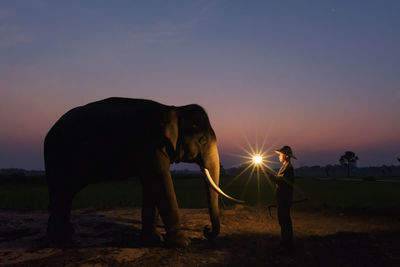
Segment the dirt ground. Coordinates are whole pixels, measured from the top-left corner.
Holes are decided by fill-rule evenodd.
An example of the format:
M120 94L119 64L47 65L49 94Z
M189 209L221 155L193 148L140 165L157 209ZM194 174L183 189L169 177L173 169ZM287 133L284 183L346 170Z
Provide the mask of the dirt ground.
M274 211L272 219L265 208L236 206L230 209L221 210L221 232L218 238L212 241L206 240L202 235L203 227L209 224L209 218L206 209L181 209L182 226L193 243L187 248L143 247L139 244L140 222L140 209L91 210L91 209L73 211L72 220L76 230L73 246L64 249L51 247L45 235L47 212L36 212L0 211L0 265L37 266L169 266L338 266L400 266L400 223L398 216L376 216L326 210L302 210L294 208L292 212L296 251L292 256L279 249L280 230ZM165 232L161 226L160 231Z

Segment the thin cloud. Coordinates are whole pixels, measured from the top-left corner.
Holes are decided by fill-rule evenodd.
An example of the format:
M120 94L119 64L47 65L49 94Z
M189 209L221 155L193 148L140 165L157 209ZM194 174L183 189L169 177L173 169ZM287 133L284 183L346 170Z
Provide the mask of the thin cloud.
M162 20L164 21L159 21L149 28L151 30L140 30L132 36L134 40L138 40L147 43L162 43L170 41L178 41L182 40L182 36L184 32L190 30L195 25L191 21L176 23L166 20Z
M213 1L199 8L197 12L192 15L190 19L183 21L161 20L156 22L148 28L137 29L132 36L134 41L141 41L147 43L155 43L176 42L184 41L185 37L184 36L192 30L196 28L200 23L204 22L207 18L207 13L211 10L215 8L219 5L220 1Z

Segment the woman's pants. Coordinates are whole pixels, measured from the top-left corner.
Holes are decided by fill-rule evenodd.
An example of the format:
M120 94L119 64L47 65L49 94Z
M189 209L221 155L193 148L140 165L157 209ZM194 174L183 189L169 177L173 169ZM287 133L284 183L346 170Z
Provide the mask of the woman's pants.
M290 203L278 203L278 205L277 210L279 223L281 227L281 232L282 242L284 246L289 248L293 246L293 236L292 223L290 215Z

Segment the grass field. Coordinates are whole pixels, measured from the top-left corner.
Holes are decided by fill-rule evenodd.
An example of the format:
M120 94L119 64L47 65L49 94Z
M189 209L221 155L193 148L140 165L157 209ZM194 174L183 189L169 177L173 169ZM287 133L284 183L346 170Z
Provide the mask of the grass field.
M314 207L351 208L362 209L366 208L388 210L400 210L400 182L353 181L339 180L321 180L313 178L296 179L294 199L300 199L307 198L307 201L297 205L303 207ZM92 207L97 208L128 207L141 207L141 190L139 180L123 180L121 181L105 182L89 185L76 196L73 202L73 209ZM0 208L4 209L35 210L42 210L47 209L48 201L47 187L42 178L30 180L26 178L22 182L6 183L0 183ZM225 192L234 197L245 200L248 205L266 205L274 203L273 186L263 177L258 182L256 178L249 179L245 177L241 177L233 181L231 177L222 177L220 185ZM207 206L204 181L201 177L184 178L174 179L175 188L180 208L203 208ZM227 206L234 205L231 201L224 199L219 203Z
M269 215L265 206L274 202L273 187L264 179L241 177L233 181L231 177L221 177L221 188L234 197L246 200L249 206L238 205L221 209L221 233L216 240L206 240L203 236L203 227L210 224L208 209L194 209L206 207L205 186L202 177L190 177L174 179L179 206L186 209L180 209L182 228L193 243L189 248L171 249L163 246L145 247L140 244L141 218L141 189L139 180L130 180L98 183L87 187L76 196L73 203L72 221L76 231L72 247L67 249L53 247L46 237L47 213L47 187L42 177L5 180L0 178L0 265L14 264L20 266L59 266L103 265L112 266L260 266L400 266L399 247L400 182L353 181L345 180L323 180L310 178L296 179L295 199L309 198L309 200L296 205L291 212L297 253L291 257L279 251L280 229L275 210ZM229 206L235 204L223 199L220 206ZM160 220L159 231L166 233Z

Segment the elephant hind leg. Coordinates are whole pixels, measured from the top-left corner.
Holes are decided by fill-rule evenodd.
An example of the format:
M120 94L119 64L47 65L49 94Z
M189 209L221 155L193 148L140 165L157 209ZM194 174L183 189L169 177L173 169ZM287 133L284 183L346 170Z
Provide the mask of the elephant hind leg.
M64 245L70 242L73 234L74 230L70 221L71 207L72 203L73 193L68 187L54 186L49 186L49 203L50 201L49 209L50 215L48 220L47 231L47 235L51 242L53 242L58 245Z
M146 246L159 245L163 240L162 236L157 229L157 224L159 216L158 211L156 205L154 193L150 185L142 181L142 229L140 238L141 244Z

